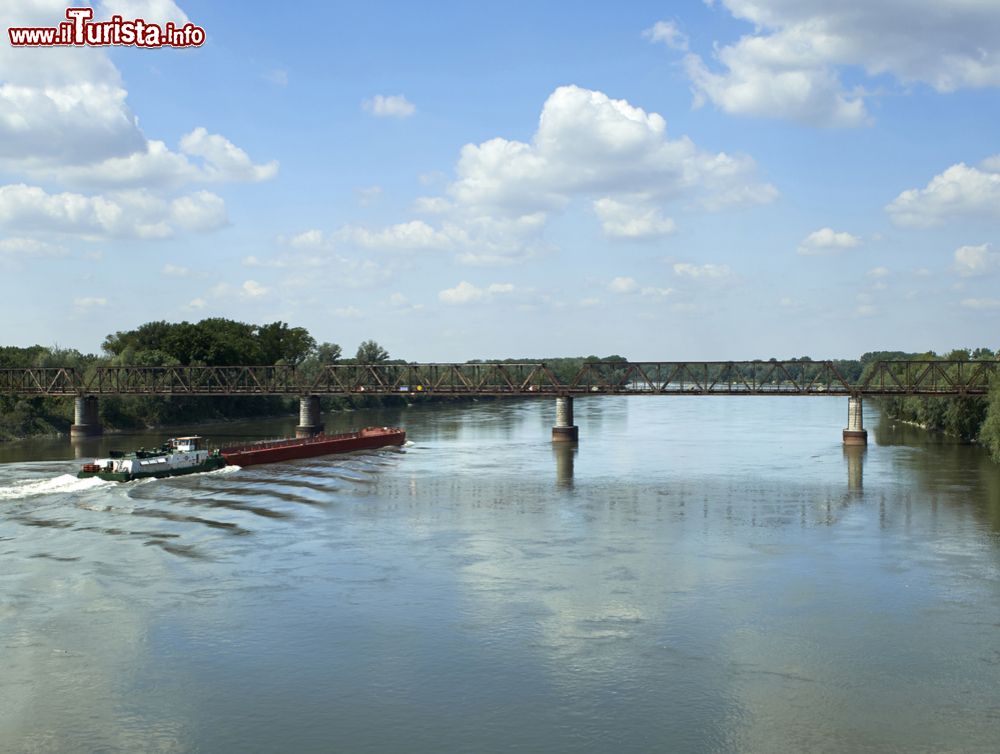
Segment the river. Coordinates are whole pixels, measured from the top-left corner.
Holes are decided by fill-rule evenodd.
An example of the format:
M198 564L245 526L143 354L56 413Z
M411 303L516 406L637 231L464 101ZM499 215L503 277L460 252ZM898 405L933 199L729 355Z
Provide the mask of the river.
M74 478L79 455L160 443L169 435L112 436L75 448L65 438L0 445L0 750L7 752L892 752L995 752L1000 734L1000 468L981 450L887 421L866 404L869 448L851 453L840 445L847 399L774 397L595 397L576 401L580 446L552 446L553 400L349 412L325 416L329 432L371 424L402 424L409 434L406 447L122 485ZM295 418L197 428L218 443L291 433Z

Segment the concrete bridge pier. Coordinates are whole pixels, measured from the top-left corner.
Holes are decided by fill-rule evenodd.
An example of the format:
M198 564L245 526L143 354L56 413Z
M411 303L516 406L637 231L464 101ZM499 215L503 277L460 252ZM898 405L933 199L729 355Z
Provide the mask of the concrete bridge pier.
M863 429L862 406L862 399L860 395L853 395L849 397L848 410L848 425L843 431L843 441L844 445L851 445L862 446L867 445L867 430Z
M74 422L70 428L70 438L80 438L97 436L102 434L102 428L100 424L98 398L94 396L79 396L75 398L74 415Z
M567 442L574 442L578 441L578 427L573 424L573 398L569 396L558 396L556 399L556 423L552 430L552 441Z
M321 420L320 397L315 395L305 395L300 397L300 409L299 422L295 433L297 438L309 437L323 432L324 426Z

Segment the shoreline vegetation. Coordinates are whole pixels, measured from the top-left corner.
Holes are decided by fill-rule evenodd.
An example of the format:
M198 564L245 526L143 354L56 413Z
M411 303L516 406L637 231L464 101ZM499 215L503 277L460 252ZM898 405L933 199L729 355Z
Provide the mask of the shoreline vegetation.
M39 346L26 347L0 346L0 368L70 366L85 370L102 366L223 366L233 364L291 364L307 372L331 364L371 363L404 364L404 360L394 360L374 339L361 342L353 358L344 358L340 345L329 342L318 343L304 327L291 327L282 321L259 326L218 317L194 323L149 322L134 329L108 335L102 343L102 354L83 354L73 349ZM292 415L298 410L298 398L283 396L156 397L138 396L105 396L100 401L100 419L107 432L123 432L206 423ZM896 397L877 399L885 416L986 447L994 461L1000 462L1000 379L986 397L960 398ZM0 441L67 434L73 419L72 398L0 396ZM837 360L837 368L851 381L860 380L874 362L882 360L948 360L971 361L1000 359L1000 351L979 348L954 350L945 355L891 351L868 352L856 360ZM433 396L340 397L322 397L323 412L459 400ZM489 362L543 361L562 379L570 379L585 361L598 360L596 356L535 359L493 359ZM801 373L808 376L812 359L800 357ZM622 356L613 355L600 360L626 361Z
M363 341L352 358L344 358L340 344L316 341L305 329L278 322L261 326L216 317L195 323L149 322L131 331L119 331L104 338L101 355L83 354L75 350L37 345L29 347L0 346L0 368L49 367L69 366L86 372L100 366L225 366L234 364L291 365L308 374L330 364L374 363L405 364L405 360L391 359L389 353L374 340ZM99 419L106 433L127 432L188 426L196 424L293 416L300 410L297 396L229 396L203 397L127 395L100 397ZM73 420L73 399L68 397L32 397L0 396L0 442L47 436L67 435ZM321 409L324 413L367 408L400 407L412 404L453 404L474 399L458 396L407 395L403 396L321 396ZM600 360L596 355L583 358L529 359L547 362L561 378L568 379L588 360ZM619 356L608 356L602 360L625 360ZM504 359L507 363L525 359Z

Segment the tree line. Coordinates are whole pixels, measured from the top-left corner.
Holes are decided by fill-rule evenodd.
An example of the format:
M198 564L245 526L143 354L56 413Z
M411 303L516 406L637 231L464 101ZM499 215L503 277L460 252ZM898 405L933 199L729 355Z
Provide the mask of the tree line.
M942 432L968 442L978 442L988 449L994 460L1000 462L1000 378L995 380L987 397L925 397L921 396L887 397L878 400L882 411L891 418L919 425L928 430ZM994 352L987 348L957 349L941 356L934 352L910 353L894 351L873 352L862 356L863 378L877 361L898 360L974 362L1000 360L1000 350Z
M344 358L340 344L316 341L304 327L293 327L284 322L256 325L220 318L209 318L196 323L149 322L131 330L114 332L104 339L100 354L83 354L76 350L36 345L25 348L0 346L0 368L48 367L63 366L79 369L86 375L101 366L224 366L236 364L293 365L308 372L329 364L372 363L391 363L388 351L372 339L360 343L353 358ZM134 430L147 427L286 414L297 410L297 398L284 396L165 397L127 395L103 397L100 402L100 422L110 430ZM1 396L0 401L0 439L6 440L30 436L67 432L73 420L73 401L67 398ZM348 399L334 397L324 398L324 410L401 403L402 397Z

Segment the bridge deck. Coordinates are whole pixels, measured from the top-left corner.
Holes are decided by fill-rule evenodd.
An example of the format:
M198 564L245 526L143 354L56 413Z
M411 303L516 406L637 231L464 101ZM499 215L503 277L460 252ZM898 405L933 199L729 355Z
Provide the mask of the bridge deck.
M640 395L955 396L985 395L1000 366L1000 361L882 361L869 364L861 381L849 382L832 361L715 361L707 362L586 362L571 379L561 379L544 363L495 364L491 363L337 364L311 370L290 366L172 367L97 367L84 371L69 367L0 369L0 395L39 396L125 395L194 396L231 395L366 395L418 394L454 396Z

